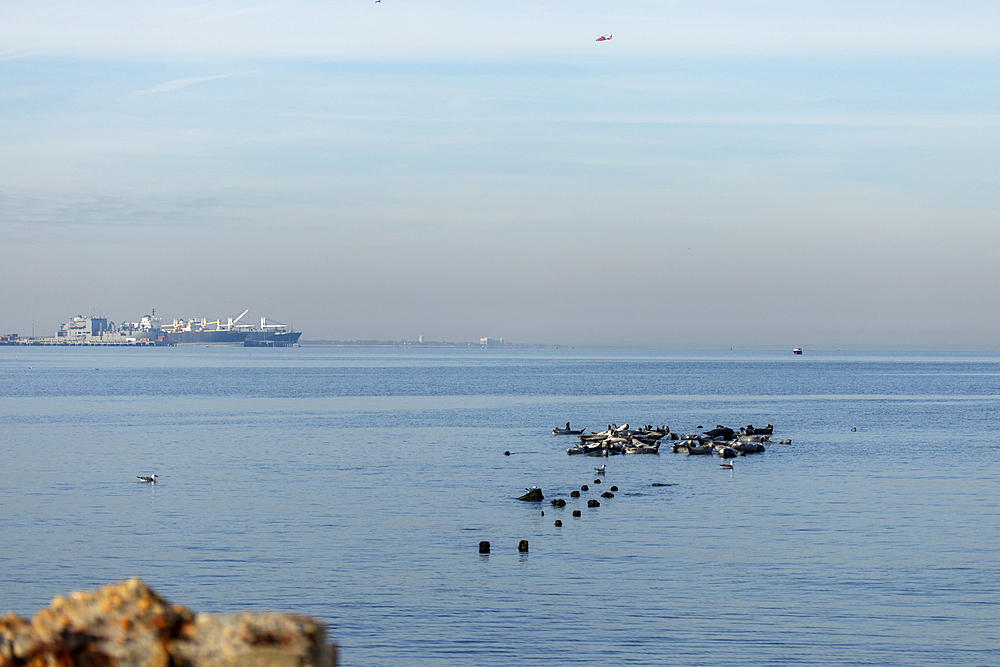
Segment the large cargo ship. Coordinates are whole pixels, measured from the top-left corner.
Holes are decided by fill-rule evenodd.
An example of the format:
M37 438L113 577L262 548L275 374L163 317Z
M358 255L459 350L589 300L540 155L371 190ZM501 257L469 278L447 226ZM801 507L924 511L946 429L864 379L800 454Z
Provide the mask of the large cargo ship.
M158 322L160 332L165 335L167 341L173 345L224 345L233 346L242 345L248 336L247 332L234 328L235 322L233 318L229 318L224 322L219 319L210 322L205 318L194 318L192 319L174 319L170 324ZM246 314L246 310L240 317Z
M176 345L241 345L249 347L288 347L296 345L301 333L292 331L290 327L284 324L261 318L259 327L249 324L239 324L240 320L249 312L249 308L234 319L208 321L204 318L187 320L175 319L172 324L162 324L160 329L170 343Z

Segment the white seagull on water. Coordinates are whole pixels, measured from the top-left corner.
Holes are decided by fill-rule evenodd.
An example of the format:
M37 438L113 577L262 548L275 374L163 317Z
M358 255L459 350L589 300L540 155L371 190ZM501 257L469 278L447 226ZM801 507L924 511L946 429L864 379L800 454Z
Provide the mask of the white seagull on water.
M596 474L605 474L606 470L606 465L602 465L602 466L598 468L594 468Z
M150 476L136 476L141 482L150 483L156 483L156 479L159 475L154 474Z

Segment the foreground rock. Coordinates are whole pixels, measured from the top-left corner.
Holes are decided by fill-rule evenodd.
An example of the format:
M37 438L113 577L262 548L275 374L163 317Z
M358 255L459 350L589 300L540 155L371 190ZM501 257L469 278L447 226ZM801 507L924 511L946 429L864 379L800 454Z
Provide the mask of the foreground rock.
M327 644L325 627L318 621L304 617L279 614L208 615L194 613L180 605L171 605L140 581L133 579L91 592L74 592L67 598L58 596L29 622L11 613L0 620L0 667L58 667L74 665L107 667L336 667L336 648Z

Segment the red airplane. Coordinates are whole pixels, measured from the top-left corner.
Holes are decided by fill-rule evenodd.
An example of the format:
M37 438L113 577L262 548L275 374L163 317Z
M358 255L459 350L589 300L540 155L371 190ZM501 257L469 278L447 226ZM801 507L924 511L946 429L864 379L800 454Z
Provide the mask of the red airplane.
M606 36L602 36L596 39L595 41L608 41L612 39L614 35L608 35Z

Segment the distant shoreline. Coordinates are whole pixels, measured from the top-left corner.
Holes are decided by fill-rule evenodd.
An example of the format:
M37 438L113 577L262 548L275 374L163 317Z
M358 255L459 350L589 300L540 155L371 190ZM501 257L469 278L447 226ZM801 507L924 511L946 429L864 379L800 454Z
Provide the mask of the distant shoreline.
M428 342L406 341L374 341L300 340L298 346L303 347L355 347L378 348L404 348L493 349L553 349L564 346L556 344L516 343L484 344L477 342Z

